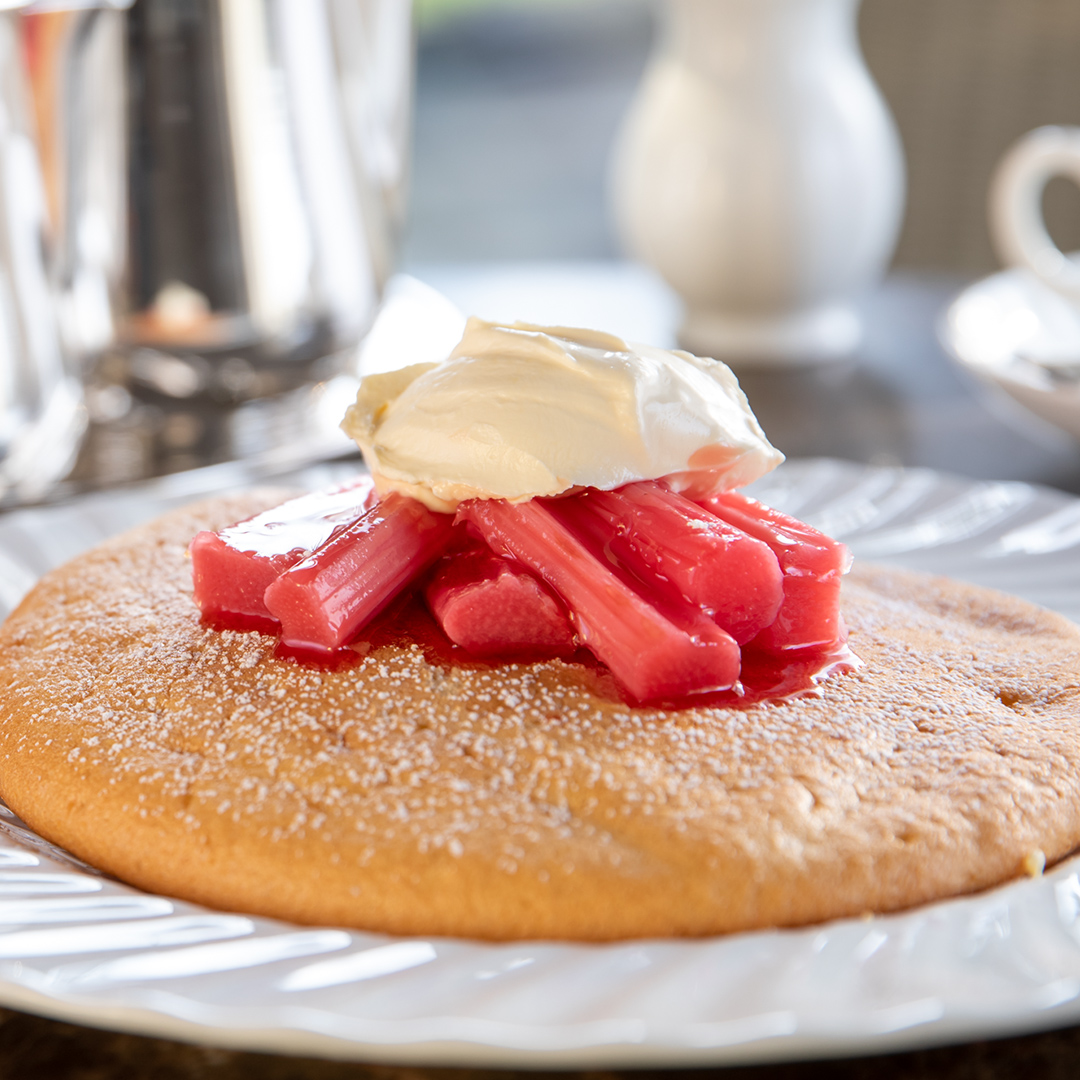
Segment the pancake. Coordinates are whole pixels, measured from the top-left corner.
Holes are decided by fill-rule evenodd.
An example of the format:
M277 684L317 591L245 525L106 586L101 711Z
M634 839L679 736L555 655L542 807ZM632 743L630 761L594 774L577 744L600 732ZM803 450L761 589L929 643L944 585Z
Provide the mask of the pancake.
M858 564L845 583L844 612L863 668L829 678L818 696L741 708L634 709L614 699L598 670L557 661L496 667L448 664L410 642L379 644L352 666L326 671L275 656L272 637L203 627L192 597L186 545L198 529L222 527L278 500L266 494L208 502L123 534L45 576L0 630L0 795L39 834L135 886L225 909L402 934L591 940L722 933L894 910L987 887L1066 855L1080 844L1080 629L1064 619L1011 597L945 579Z

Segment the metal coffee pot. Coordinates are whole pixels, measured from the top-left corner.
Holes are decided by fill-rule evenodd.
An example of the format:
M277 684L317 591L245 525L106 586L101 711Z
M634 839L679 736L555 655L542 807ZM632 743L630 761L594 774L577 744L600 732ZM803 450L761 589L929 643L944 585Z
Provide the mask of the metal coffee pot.
M411 99L412 35L409 0L138 0L21 15L47 200L54 227L54 284L61 341L86 374L88 407L99 431L95 449L80 466L102 483L259 451L257 427L266 446L285 437L265 404L330 374L367 329L388 273L402 212Z
M40 499L70 467L85 424L80 378L60 342L50 281L47 215L42 178L35 146L33 118L23 70L18 15L0 14L0 506Z

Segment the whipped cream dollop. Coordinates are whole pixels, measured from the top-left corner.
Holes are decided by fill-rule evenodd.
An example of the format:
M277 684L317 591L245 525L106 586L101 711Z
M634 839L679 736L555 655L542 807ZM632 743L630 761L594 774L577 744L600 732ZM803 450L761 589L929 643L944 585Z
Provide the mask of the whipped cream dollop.
M643 479L665 479L677 490L701 495L746 485L771 470L784 458L766 439L730 369L719 361L637 344L597 331L525 324L497 325L472 317L461 340L445 361L365 377L341 427L360 447L381 495L394 489L418 499L434 510L448 512L469 498L498 498L518 502L588 486L611 489Z

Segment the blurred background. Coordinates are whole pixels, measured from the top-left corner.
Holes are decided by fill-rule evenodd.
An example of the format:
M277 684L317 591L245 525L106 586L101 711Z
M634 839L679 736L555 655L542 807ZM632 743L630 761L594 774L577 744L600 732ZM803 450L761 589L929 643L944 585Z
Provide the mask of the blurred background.
M418 34L416 115L411 207L403 251L405 268L441 261L610 258L620 254L605 196L609 157L615 136L645 66L656 29L658 9L650 0L417 0ZM899 125L907 159L909 200L894 266L971 277L998 269L986 227L986 192L994 165L1016 137L1041 124L1080 124L1080 5L1073 0L863 0L859 26L864 56ZM1046 214L1051 233L1065 250L1080 248L1080 189L1058 178L1046 190Z
M987 191L995 165L1019 135L1043 124L1080 124L1080 5L1073 0L863 0L858 25L863 55L895 118L906 157L907 195L901 232L886 284L864 298L865 336L854 362L801 371L738 370L744 387L774 441L789 455L829 455L887 465L929 466L978 477L1035 480L1080 492L1080 456L1074 439L950 362L937 335L947 305L967 283L1000 270L987 225ZM625 309L637 317L632 329L673 344L679 301L657 276L623 263L609 196L612 148L661 27L661 6L648 0L417 0L417 77L411 186L400 267L435 285L466 309L496 297L497 315L509 314L509 300L562 275L563 294L546 311L573 307L567 292L589 293L598 318L617 311L601 294L618 268ZM1080 188L1056 178L1047 186L1043 202L1049 232L1064 251L1080 248ZM602 284L587 268L608 267Z
M27 377L0 402L0 505L244 458L265 472L348 451L336 426L362 367L425 359L400 346L433 309L405 308L357 351L391 273L433 286L466 314L606 328L632 340L687 347L731 362L769 434L789 456L831 456L884 465L927 466L982 478L1036 480L1080 492L1080 308L1052 295L969 296L972 284L1000 270L987 225L987 193L997 162L1020 135L1045 124L1080 125L1080 3L1067 0L414 0L379 0L322 1L126 0L34 4L0 45L27 58L34 115L0 139L0 194L21 226L0 257L35 284L15 291L26 330L3 344ZM1057 177L1041 197L1049 232L1063 251L1080 248L1080 188ZM957 366L941 343L943 319L966 287L974 354ZM44 194L10 180L38 143ZM1021 350L1041 334L1051 367ZM851 37L854 11L868 78ZM8 88L15 116L21 90Z

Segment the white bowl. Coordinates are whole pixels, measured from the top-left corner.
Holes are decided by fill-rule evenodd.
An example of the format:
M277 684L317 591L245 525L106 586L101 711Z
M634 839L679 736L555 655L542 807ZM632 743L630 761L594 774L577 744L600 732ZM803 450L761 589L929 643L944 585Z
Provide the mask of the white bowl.
M1031 411L1080 440L1080 307L1050 290L1024 269L1013 269L990 276L966 288L948 309L940 327L940 337L945 348L970 372L1001 388Z

